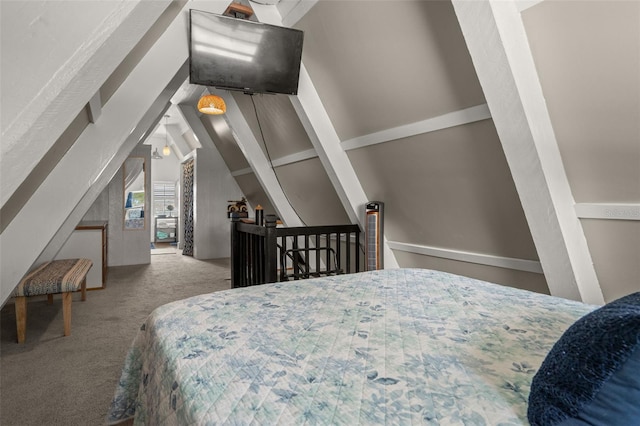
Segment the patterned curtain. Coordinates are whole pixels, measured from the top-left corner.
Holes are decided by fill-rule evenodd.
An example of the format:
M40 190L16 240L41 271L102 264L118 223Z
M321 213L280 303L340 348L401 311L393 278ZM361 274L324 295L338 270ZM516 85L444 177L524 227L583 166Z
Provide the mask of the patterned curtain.
M193 196L194 192L193 189L194 185L193 181L194 175L194 160L191 160L183 164L183 177L184 213L183 215L184 219L184 236L183 255L193 256L193 211L194 203Z

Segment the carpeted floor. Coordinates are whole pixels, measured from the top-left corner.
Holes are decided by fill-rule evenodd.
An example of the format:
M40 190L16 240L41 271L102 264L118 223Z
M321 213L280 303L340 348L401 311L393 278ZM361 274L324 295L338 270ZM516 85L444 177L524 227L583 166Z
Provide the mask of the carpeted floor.
M62 300L60 295L55 295L53 305L47 305L45 297L33 297L28 304L26 344L16 344L15 314L13 301L9 301L0 312L0 423L4 426L103 425L128 348L140 325L151 311L162 304L200 294L227 289L230 285L229 259L206 261L200 261L179 252L174 255L151 256L151 264L109 268L106 288L87 292L87 301L81 302L79 293L73 295L71 335L63 338Z
M178 250L174 243L151 243L151 248L150 253L151 255L168 254L175 254Z

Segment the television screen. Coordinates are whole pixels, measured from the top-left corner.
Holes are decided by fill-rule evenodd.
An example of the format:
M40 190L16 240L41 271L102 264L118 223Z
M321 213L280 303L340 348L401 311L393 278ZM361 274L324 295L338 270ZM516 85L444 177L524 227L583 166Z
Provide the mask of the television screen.
M297 94L303 41L303 31L224 16L191 9L190 14L190 83L195 84L233 90L241 90L247 93L277 93L293 95Z

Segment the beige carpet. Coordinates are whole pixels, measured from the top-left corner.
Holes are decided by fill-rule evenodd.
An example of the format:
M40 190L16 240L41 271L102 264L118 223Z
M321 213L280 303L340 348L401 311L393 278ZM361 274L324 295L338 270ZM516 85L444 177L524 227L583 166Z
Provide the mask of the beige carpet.
M211 261L199 261L179 253L151 256L151 265L109 267L106 289L87 291L87 300L81 303L79 292L73 297L71 335L63 338L63 325L61 295L55 295L53 305L47 305L46 297L32 298L28 304L26 344L16 344L15 314L13 301L7 302L0 313L0 422L2 426L103 425L128 348L140 325L151 311L162 304L200 294L226 289L230 287L228 259Z
M155 243L152 247L150 251L151 256L152 255L167 254L174 254L178 251L177 247L172 245L169 243Z

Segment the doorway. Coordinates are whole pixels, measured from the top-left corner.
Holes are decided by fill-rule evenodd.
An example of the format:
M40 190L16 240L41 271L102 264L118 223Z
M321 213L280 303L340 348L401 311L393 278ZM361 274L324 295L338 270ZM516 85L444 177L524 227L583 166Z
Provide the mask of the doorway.
M178 249L180 219L178 199L178 182L164 181L153 181L152 186L153 220L151 246L151 255L162 254L176 254Z

